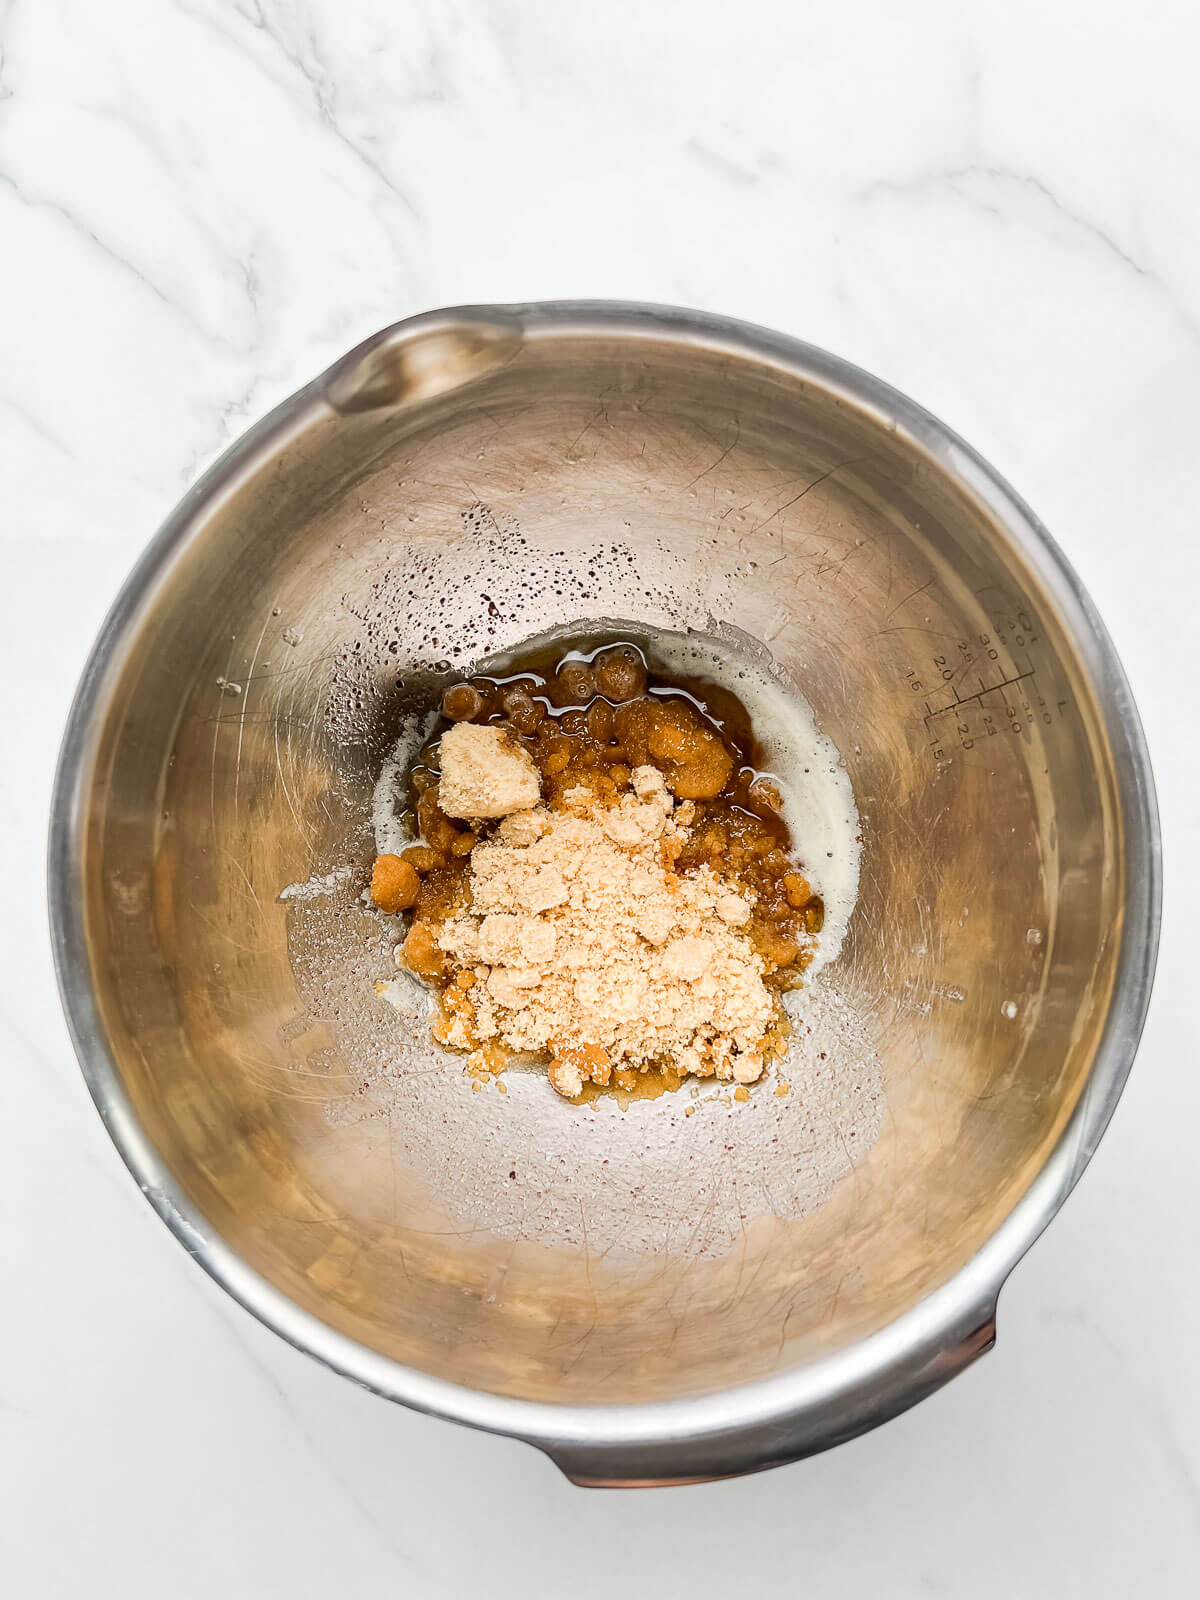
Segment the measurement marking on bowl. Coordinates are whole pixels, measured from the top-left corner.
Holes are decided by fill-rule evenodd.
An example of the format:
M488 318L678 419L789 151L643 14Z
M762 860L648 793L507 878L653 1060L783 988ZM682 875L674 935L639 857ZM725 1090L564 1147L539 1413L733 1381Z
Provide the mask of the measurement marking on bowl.
M993 685L981 685L980 690L968 696L959 696L956 691L953 704L935 710L931 709L928 700L924 701L928 712L924 719L927 724L935 718L953 710L957 707L980 701L984 695L1003 691L1027 680L1034 679L1035 673L1031 670Z
M1070 701L1041 684L1031 648L1041 642L1039 627L1030 612L1005 595L990 608L990 625L977 633L950 636L941 653L933 653L928 666L915 665L903 673L903 680L924 707L923 722L932 754L939 763L948 764L955 748L967 753L998 733L1028 735L1035 726L1053 726L1069 708ZM988 682L989 670L1001 673L997 681ZM953 718L952 728L947 728L946 718Z

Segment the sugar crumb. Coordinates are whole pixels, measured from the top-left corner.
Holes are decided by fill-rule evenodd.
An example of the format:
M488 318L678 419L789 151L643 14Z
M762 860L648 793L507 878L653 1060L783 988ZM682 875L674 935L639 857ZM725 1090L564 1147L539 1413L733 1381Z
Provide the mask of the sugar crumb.
M470 994L470 1019L461 1019L470 1038L499 1040L511 1050L550 1052L550 1080L561 1095L574 1099L588 1082L608 1084L611 1076L659 1065L744 1086L760 1079L781 1017L777 998L764 983L764 961L743 930L749 906L706 866L679 878L665 863L662 844L687 837L659 771L643 766L632 773L632 793L605 807L588 790L568 790L564 809L533 808L506 823L472 852L468 907L439 928L438 943L453 968L470 969L477 981Z
M540 797L540 779L532 757L501 728L464 722L450 727L441 739L441 773L438 802L445 815L462 819L498 819L535 807Z

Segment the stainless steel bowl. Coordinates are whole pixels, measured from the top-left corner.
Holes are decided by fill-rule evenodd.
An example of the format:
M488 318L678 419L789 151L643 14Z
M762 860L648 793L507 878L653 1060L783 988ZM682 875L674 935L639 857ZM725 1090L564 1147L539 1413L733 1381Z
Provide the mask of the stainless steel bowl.
M1129 1070L1148 1002L1159 924L1159 840L1148 757L1127 685L1099 617L1032 512L958 437L890 388L820 351L765 331L692 313L611 303L449 310L400 324L369 340L251 430L189 493L138 564L99 637L70 716L53 807L49 889L60 986L82 1067L108 1129L144 1192L187 1249L234 1297L288 1340L382 1396L539 1445L578 1482L661 1482L751 1470L819 1450L895 1415L990 1346L1000 1285L1070 1191L1101 1136ZM755 1196L715 1180L704 1210L728 1244L697 1251L670 1223L687 1137L656 1103L602 1127L644 1151L642 1179L616 1193L581 1140L579 1116L537 1081L487 1105L489 1156L474 1150L461 1073L370 994L388 968L389 933L356 899L370 858L369 790L405 700L474 636L488 649L598 614L719 635L800 684L848 767L865 826L862 890L845 951L830 975L865 1020L886 1071L886 1114L878 1140L814 1210L778 1201L767 1147ZM527 1192L495 1169L497 1127L531 1160L561 1146L571 1157ZM742 1163L756 1123L730 1120ZM452 1150L440 1185L426 1154ZM554 1229L571 1200L580 1226ZM281 889L333 872L288 900Z

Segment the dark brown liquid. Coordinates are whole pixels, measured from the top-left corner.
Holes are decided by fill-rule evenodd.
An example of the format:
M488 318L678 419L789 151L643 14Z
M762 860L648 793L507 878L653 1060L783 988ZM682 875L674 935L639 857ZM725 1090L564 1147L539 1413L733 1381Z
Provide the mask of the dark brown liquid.
M615 708L621 703L599 693L583 701L563 698L557 694L558 668L570 662L592 667L601 656L617 648L637 658L645 674L645 697L661 704L676 700L691 707L706 727L716 735L734 758L733 774L717 798L756 817L787 852L792 848L790 833L778 807L764 803L763 790L778 792L772 775L767 768L747 710L738 697L724 686L702 677L670 673L656 663L651 652L628 640L612 640L586 648L560 644L535 648L512 659L512 671L502 676L476 676L468 681L497 702L505 689L524 688L546 716L559 720L573 712L584 713L599 698ZM438 772L437 745L451 718L442 717L412 770L413 778L420 772L436 782ZM496 724L509 724L502 708L495 706L467 720ZM416 792L410 789L410 825L416 826ZM758 784L758 794L749 793Z

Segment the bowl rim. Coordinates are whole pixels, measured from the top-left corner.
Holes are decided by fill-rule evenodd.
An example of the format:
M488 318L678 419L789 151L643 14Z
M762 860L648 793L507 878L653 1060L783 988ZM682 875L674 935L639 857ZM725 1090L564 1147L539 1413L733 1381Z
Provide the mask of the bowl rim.
M980 455L933 415L878 378L813 345L747 322L669 306L596 300L447 308L397 322L365 341L253 425L190 488L139 557L99 631L72 702L55 775L48 840L48 896L53 954L62 1004L85 1081L110 1136L150 1203L194 1259L244 1307L295 1347L370 1390L417 1410L534 1443L580 1482L680 1481L748 1470L807 1454L864 1431L929 1393L991 1343L997 1297L1008 1275L1071 1192L1108 1124L1130 1071L1149 1005L1158 945L1162 888L1161 835L1148 750L1132 694L1112 641L1078 576L1033 511ZM521 1399L458 1385L377 1354L304 1310L243 1262L178 1185L141 1126L121 1082L92 990L83 913L84 808L106 705L143 614L192 532L289 440L331 412L329 386L373 353L437 331L515 326L524 342L595 336L665 340L766 365L784 377L817 384L906 440L986 510L1051 596L1090 682L1113 758L1127 893L1110 1005L1092 1065L1078 1102L1043 1166L1000 1226L957 1274L893 1322L854 1345L789 1372L724 1390L653 1402L590 1405Z

